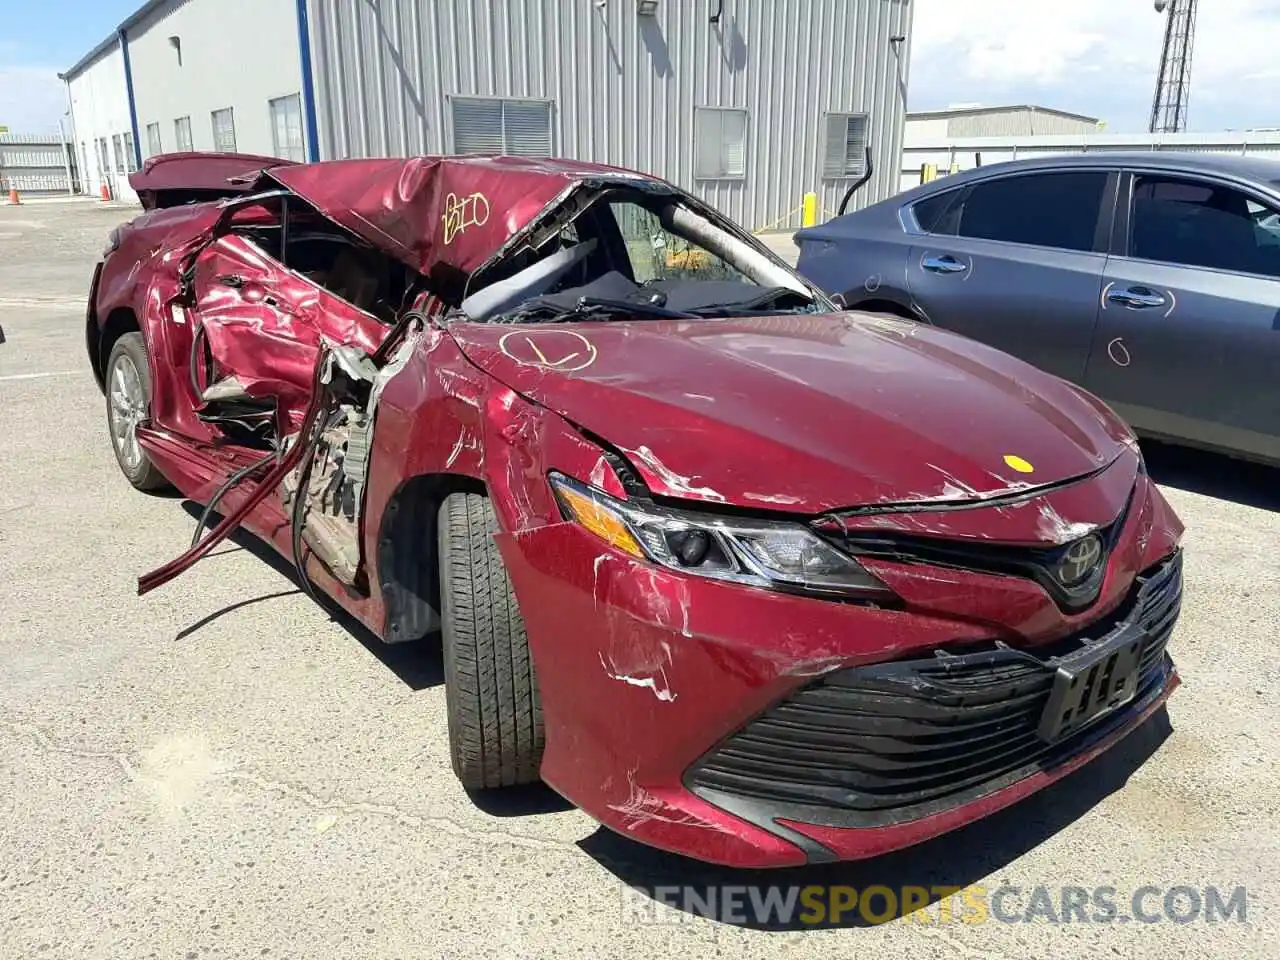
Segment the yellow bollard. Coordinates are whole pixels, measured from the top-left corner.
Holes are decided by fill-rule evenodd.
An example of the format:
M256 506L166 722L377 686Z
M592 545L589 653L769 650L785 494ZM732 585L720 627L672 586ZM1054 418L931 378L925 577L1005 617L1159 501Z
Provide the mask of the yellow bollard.
M930 163L924 163L921 167L920 180L921 184L929 183L936 179L937 175L937 165Z
M813 192L804 193L802 207L802 227L810 227L816 225L817 221L818 203L818 195Z

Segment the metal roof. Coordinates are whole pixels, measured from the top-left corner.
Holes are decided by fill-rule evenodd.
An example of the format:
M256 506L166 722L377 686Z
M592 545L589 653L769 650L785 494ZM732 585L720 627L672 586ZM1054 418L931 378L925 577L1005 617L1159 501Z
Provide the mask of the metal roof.
M1026 104L1011 105L955 107L935 110L908 112L906 120L916 120L968 116L1021 111L1040 114L1045 114L1097 124L1098 118L1041 106Z
M154 11L170 2L170 0L148 0L143 5L126 19L106 38L87 53L75 64L67 70L58 74L59 78L65 81L72 79L77 76L93 62L119 44L120 33L134 26Z

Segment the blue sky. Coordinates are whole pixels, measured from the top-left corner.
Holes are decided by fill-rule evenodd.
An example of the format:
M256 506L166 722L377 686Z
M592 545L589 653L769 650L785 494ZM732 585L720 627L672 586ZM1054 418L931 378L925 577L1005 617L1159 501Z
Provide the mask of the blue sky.
M140 0L6 0L0 20L0 125L8 125L12 132L34 133L56 131L57 121L65 110L65 90L55 74L70 67L85 53L108 35L140 5Z
M1149 0L1074 0L1070 3L1048 4L1022 0L912 0L916 7L909 99L911 109L933 109L957 103L1031 103L1102 117L1112 133L1145 130L1164 26ZM141 0L5 0L0 25L0 123L17 132L53 132L65 108L64 92L55 74L70 67L140 5ZM1200 5L1190 118L1190 129L1201 131L1280 126L1280 56L1280 0L1215 0Z

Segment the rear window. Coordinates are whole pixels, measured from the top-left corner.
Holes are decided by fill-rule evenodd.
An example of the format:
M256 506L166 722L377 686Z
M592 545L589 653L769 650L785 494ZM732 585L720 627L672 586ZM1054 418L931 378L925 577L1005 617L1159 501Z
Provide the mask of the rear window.
M926 198L914 204L911 209L919 228L926 233L954 233L954 217L945 216L960 194L961 190L950 190ZM944 218L950 223L944 223Z
M1105 171L1041 173L1007 177L976 184L965 200L960 217L958 234L965 237L1034 245L1076 251L1093 250L1101 202L1108 176Z

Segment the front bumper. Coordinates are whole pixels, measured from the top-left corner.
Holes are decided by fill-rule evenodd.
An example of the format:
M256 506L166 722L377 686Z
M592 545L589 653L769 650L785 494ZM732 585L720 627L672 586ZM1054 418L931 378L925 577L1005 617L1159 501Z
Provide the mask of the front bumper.
M1109 748L1159 707L1179 682L1164 647L1177 616L1182 584L1176 542L1180 527L1157 490L1143 477L1114 548L1100 598L1089 612L1064 614L1036 583L1016 577L881 562L873 571L905 598L907 610L893 610L816 600L684 576L629 559L573 524L561 523L498 538L525 617L538 677L548 737L541 774L549 784L613 830L650 845L728 866L763 867L872 856L927 839L996 811L1055 781ZM1035 739L1035 722L1048 699L1056 658L1124 623L1145 617L1149 635L1142 648L1141 684L1128 703L1051 745ZM951 651L974 668L921 682L939 661L937 650ZM1031 623L1036 634L1017 633Z

